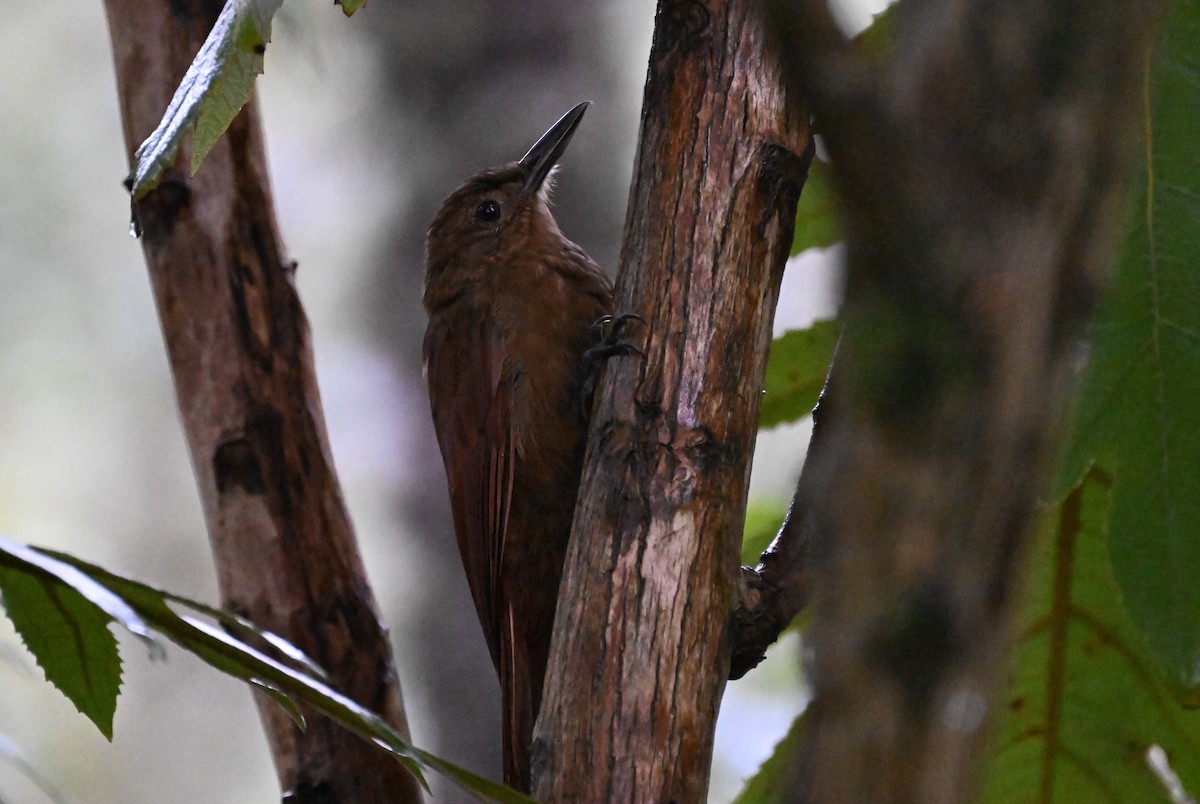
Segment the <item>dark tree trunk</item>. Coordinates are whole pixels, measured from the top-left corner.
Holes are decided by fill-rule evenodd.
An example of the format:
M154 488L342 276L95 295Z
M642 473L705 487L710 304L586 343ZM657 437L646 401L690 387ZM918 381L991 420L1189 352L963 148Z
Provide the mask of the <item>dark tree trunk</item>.
M1120 219L1124 171L1158 3L902 1L888 54L877 58L843 40L822 0L772 4L793 87L803 87L832 155L845 212L848 272L843 335L831 382L837 390L797 503L812 543L807 568L814 583L814 618L809 632L814 688L802 758L804 798L814 801L958 802L969 799L987 736L987 713L1005 664L1008 621L1019 566L1079 355L1079 337L1100 291Z

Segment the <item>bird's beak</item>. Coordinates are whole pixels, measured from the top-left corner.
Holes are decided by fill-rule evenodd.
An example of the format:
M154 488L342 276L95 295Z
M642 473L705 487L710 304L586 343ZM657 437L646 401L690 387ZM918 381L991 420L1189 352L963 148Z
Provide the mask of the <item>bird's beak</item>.
M575 106L560 118L529 150L519 163L530 171L523 186L527 192L536 192L566 149L590 102L584 101Z

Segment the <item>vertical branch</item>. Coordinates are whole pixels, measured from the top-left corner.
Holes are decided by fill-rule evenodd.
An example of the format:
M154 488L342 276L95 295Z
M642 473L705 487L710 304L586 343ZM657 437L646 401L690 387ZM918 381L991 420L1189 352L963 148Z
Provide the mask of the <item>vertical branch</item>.
M871 64L837 39L822 0L772 3L775 21L788 38L789 78L804 87L830 147L846 213L848 271L843 334L832 378L839 392L825 442L813 465L811 574L815 582L812 626L814 700L808 717L803 765L806 801L968 801L987 734L986 717L1002 668L1016 572L1062 416L1083 326L1100 291L1117 226L1140 75L1159 4L948 0L902 3L895 41L886 60Z
M136 209L144 231L143 244L226 607L288 638L329 671L332 684L406 731L402 700L388 642L372 599L331 460L313 368L309 330L277 230L256 107L253 102L238 116L195 177L186 176L186 153ZM130 153L154 126L220 10L221 2L202 0L169 3L153 0L107 0L126 144ZM285 712L264 696L257 698L286 801L416 802L420 797L414 779L394 759L311 711L307 732L300 732Z
M705 796L716 716L730 664L729 618L738 579L738 553L762 381L778 287L792 235L796 203L810 156L806 118L784 95L758 9L748 0L713 0L707 3L662 1L658 10L619 274L620 312L639 312L648 322L644 359L617 359L609 366L598 397L560 600L545 699L534 745L533 789L540 800L615 801L701 801Z

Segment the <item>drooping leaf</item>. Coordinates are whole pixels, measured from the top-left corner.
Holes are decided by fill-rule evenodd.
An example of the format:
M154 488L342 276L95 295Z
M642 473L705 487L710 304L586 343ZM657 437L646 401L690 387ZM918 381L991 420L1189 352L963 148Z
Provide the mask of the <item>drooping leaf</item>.
M1191 795L1200 792L1200 711L1181 706L1147 648L1140 631L1127 614L1111 570L1105 530L1115 491L1122 479L1094 466L1070 489L1062 503L1047 515L1029 555L1033 574L1022 598L1011 676L1004 695L997 702L991 758L984 768L981 802L997 802L1167 801L1164 788L1148 762L1152 746L1159 746Z
M263 54L271 36L271 21L283 0L228 0L212 30L185 74L158 126L135 152L131 191L135 198L140 198L156 186L164 170L172 161L187 132L194 129L191 157L191 169L194 174L217 140L249 99L256 77L263 72Z
M121 681L121 666L116 640L108 628L110 620L103 612L79 593L50 576L11 568L0 565L0 580L5 610L22 640L44 671L47 679L67 697L79 711L90 719L107 739L112 740L112 723Z
M142 639L152 640L149 628L128 603L68 562L62 561L54 554L16 543L0 535L0 566L43 573L53 577L80 594L114 620Z
M764 394L759 419L759 427L764 428L798 420L810 413L816 403L830 366L840 329L838 321L817 321L807 329L790 331L772 341L764 383Z
M775 747L771 755L762 764L756 774L747 781L746 785L733 804L780 804L796 800L797 779L795 773L804 734L805 713L801 713L794 721L788 732Z
M1171 4L1163 39L1147 69L1141 108L1130 111L1142 117L1141 155L1131 196L1129 234L1119 261L1118 274L1093 333L1090 364L1080 392L1071 445L1062 476L1063 487L1096 459L1116 467L1110 542L1114 573L1132 617L1145 631L1148 643L1179 685L1200 686L1200 269L1200 150L1194 145L1200 125L1200 69L1195 58L1200 38L1200 1L1180 0Z
M121 679L121 667L115 639L108 629L109 620L118 622L157 649L147 624L125 601L72 566L35 550L0 537L0 584L6 612L23 641L52 683L111 740L113 717Z
M0 567L45 578L60 589L74 589L76 582L98 598L112 598L105 605L122 607L132 615L132 621L173 641L217 669L261 688L268 688L275 700L290 699L293 705L284 707L294 717L299 714L293 702L304 702L397 757L424 785L423 770L440 772L480 800L527 804L532 800L506 786L481 777L409 744L386 720L330 687L324 679L307 671L311 661L286 641L212 608L138 583L66 554L34 549L0 539ZM199 618L175 612L173 604L215 616L219 623L261 636L269 649L278 651L285 646L278 660ZM58 570L53 574L43 570L42 565Z

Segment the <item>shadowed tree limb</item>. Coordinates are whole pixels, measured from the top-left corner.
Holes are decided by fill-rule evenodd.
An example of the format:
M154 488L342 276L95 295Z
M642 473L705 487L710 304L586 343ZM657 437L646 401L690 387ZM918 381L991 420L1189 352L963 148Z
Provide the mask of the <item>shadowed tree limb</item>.
M729 677L734 680L742 677L763 660L767 648L772 644L807 605L811 597L813 579L810 571L811 549L815 538L813 512L816 475L812 468L818 464L819 457L828 444L828 422L837 396L829 377L812 413L813 428L804 463L789 509L779 533L763 553L756 568L742 567L742 583L738 605L734 610L731 624L733 648Z
M814 690L801 764L803 800L946 802L968 800L987 735L986 714L1003 667L1016 572L1053 451L1079 354L1079 339L1101 289L1119 226L1125 170L1158 3L930 0L902 4L889 54L874 60L850 48L832 26L823 2L770 2L773 21L785 38L789 83L802 88L826 139L845 213L847 280L843 335L832 377L838 391L825 442L803 471L812 478L803 513L814 614L809 632Z

